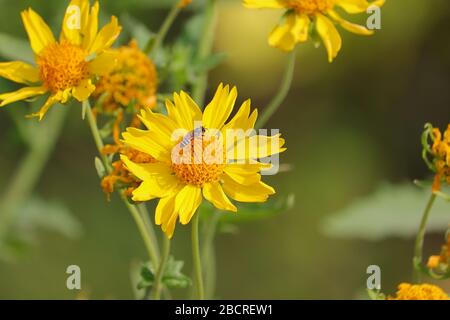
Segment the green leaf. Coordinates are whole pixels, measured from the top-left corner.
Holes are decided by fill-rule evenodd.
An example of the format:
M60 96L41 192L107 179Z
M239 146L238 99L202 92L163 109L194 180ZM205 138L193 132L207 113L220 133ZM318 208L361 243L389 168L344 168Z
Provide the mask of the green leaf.
M327 235L332 237L355 238L374 241L383 239L389 237L398 237L409 238L416 235L423 211L431 194L431 188L418 188L412 184L407 184L395 185L385 184L379 187L374 193L355 201L347 207L326 218L321 225L322 232ZM439 198L437 198L433 206L427 226L427 230L433 232L443 231L447 228L450 217L450 204Z
M95 157L95 166L97 173L100 178L103 178L106 174L106 170L104 165L101 159L97 157Z
M220 220L221 223L234 223L251 222L256 220L265 219L272 217L288 210L292 208L295 202L295 198L293 194L282 197L273 198L264 203L243 203L238 205L238 209L237 213L231 213L225 212L221 215Z
M185 288L191 284L190 278L185 275L181 272L184 262L180 261L176 261L171 255L167 262L166 267L162 279L162 283L171 288ZM143 289L152 286L154 282L155 278L153 270L149 263L147 263L142 266L140 276L141 274L141 279L138 284L138 289Z
M371 289L367 289L367 293L370 299L373 300L386 300L386 296L378 290Z
M0 41L3 45L0 46L0 55L4 58L10 60L18 60L30 63L34 63L34 58L33 53L29 44L26 40L9 35L4 33L0 33Z

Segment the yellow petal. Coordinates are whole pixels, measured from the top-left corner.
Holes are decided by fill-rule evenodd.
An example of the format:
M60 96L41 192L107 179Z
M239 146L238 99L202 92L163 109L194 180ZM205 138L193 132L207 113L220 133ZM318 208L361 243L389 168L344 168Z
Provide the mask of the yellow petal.
M370 30L363 26L356 24L350 22L342 18L337 12L333 10L330 10L327 12L330 17L336 21L345 29L350 32L361 35L370 35L374 34L374 30Z
M279 134L278 135L272 136L253 135L239 140L234 146L227 146L227 159L232 160L257 159L266 157L283 152L287 149L284 148L285 140L281 138ZM227 143L231 143L231 141L227 141Z
M276 26L269 36L269 45L276 47L282 50L287 52L292 51L297 43L307 41L310 22L310 20L308 16L304 14L297 14L293 12L286 15L278 26Z
M45 115L50 108L59 101L59 97L53 95L49 97L43 106L39 111L39 112L31 114L27 116L29 118L38 117L40 122L41 121L42 121Z
M103 27L97 34L95 39L91 45L88 50L89 53L99 53L106 49L110 48L119 35L121 31L121 26L119 26L117 18L113 16L110 23Z
M174 93L173 97L174 101L173 104L170 100L166 100L166 106L168 113L169 117L177 123L177 127L190 131L194 129L194 125L196 121L201 121L202 115L200 108L196 104L183 90L180 94Z
M275 193L275 191L273 188L262 182L255 183L250 185L241 185L225 175L223 178L223 188L226 194L233 199L240 202L265 202L269 196Z
M93 85L91 80L89 79L84 79L79 83L77 87L73 88L72 93L73 96L80 102L87 100L94 91L95 89L95 85Z
M233 118L223 127L222 132L226 136L226 130L231 129L240 129L246 131L253 128L255 124L257 117L258 113L256 109L250 115L251 103L251 99L247 99L241 106Z
M66 10L61 29L60 41L67 41L75 45L81 45L83 40L85 30L88 24L89 18L89 0L72 0Z
M233 87L230 92L230 88L228 85L224 87L221 83L216 91L216 92L214 97L205 109L203 115L203 124L206 128L210 129L214 129L221 130L224 124L229 117L234 107L235 102L237 98L237 91L236 87Z
M236 182L242 185L249 185L254 184L260 181L261 181L261 175L257 173L251 172L245 172L242 170L237 169L237 165L228 165L224 170L227 176L232 179Z
M172 238L178 216L178 212L175 209L175 204L176 194L160 199L155 212L155 223L162 226L162 229L168 237L169 239Z
M161 198L173 193L178 186L179 181L172 173L171 169L166 164L160 163L156 163L140 164L130 161L127 157L122 155L121 158L128 170L145 183L144 189L145 189L144 193L135 194L133 191L133 199L136 201L147 201L156 197ZM151 198L149 199L142 199L138 197L142 194Z
M243 0L243 5L248 8L284 8L285 6L282 0Z
M336 5L340 6L341 7L346 11L351 14L354 14L366 12L369 7L374 5L380 7L385 3L385 0L379 0L371 2L370 2L366 0L336 0Z
M29 64L19 61L15 61L11 62L4 62L0 63L0 76L7 79L18 83L27 84L36 83L40 81L39 74L39 70L35 67Z
M113 70L116 65L117 60L118 52L114 50L106 50L100 54L93 60L89 63L89 71L91 75L103 76L109 73Z
M91 8L91 9L88 21L85 29L84 30L84 37L82 43L82 47L86 49L90 47L95 39L97 34L98 28L98 20L99 4L97 0L94 5Z
M21 15L23 23L27 32L33 51L38 54L45 48L55 42L55 39L51 30L42 18L36 12L29 8L28 10L22 11Z
M330 64L337 55L340 50L342 45L342 41L340 36L334 25L328 18L321 14L316 14L316 28L318 33L322 39L328 54L328 59Z
M139 186L139 187L135 189L132 193L132 200L135 201L140 202L149 201L157 197L153 194L153 185L151 181L143 181Z
M127 132L122 134L125 144L137 150L148 154L159 161L166 162L171 161L171 148L169 148L161 141L155 140L155 135L148 131L145 131L134 128L127 128Z
M190 185L185 185L181 191L177 194L175 202L175 209L179 214L180 218L180 222L185 225L188 224L200 205L202 200L201 188L196 186Z
M146 110L142 109L141 114L139 118L147 128L155 134L160 138L160 142L164 141L167 142L167 147L170 148L172 147L172 136L174 131L178 129L177 124L172 119L165 115L160 113L156 113L150 110Z
M0 102L1 100L0 107L1 107L17 101L24 100L37 96L45 94L47 91L47 89L41 86L42 87L25 87L13 92L6 93L0 94Z
M236 212L237 208L235 206L228 198L225 194L222 188L218 182L214 182L212 183L208 183L203 186L203 196L217 208L221 210L226 210Z

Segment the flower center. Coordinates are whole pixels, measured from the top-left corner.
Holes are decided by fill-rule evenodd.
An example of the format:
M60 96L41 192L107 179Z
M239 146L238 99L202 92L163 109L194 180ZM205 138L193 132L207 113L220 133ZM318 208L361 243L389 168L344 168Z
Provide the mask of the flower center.
M329 8L330 10L334 5L334 0L287 0L287 6L297 11L297 12L309 15L326 12Z
M222 143L215 137L194 137L191 133L191 137L185 137L178 145L174 147L172 154L172 169L176 176L183 182L187 184L191 184L197 186L202 186L206 183L219 181L225 167L223 147Z
M81 48L67 42L62 42L60 43L55 43L45 48L37 59L37 63L39 67L40 78L48 89L53 93L77 86L81 80L85 79L89 76L88 63L85 58L87 57L87 52Z

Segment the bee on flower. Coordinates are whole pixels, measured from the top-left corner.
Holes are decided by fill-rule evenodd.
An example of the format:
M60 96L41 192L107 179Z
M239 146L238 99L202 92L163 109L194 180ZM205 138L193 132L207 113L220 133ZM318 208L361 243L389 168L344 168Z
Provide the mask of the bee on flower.
M177 220L184 224L188 224L204 199L210 202L219 209L236 212L237 208L230 199L241 202L264 202L275 192L273 188L261 181L261 170L268 169L271 165L257 160L285 151L283 139L278 136L249 135L257 117L257 111L250 112L250 100L245 101L232 119L226 123L232 112L237 96L237 90L220 84L212 100L203 112L186 92L174 93L173 101L166 100L167 115L154 113L150 110L142 110L141 120L147 129L128 128L123 134L124 143L129 147L153 157L157 162L143 164L137 163L124 154L121 158L129 171L142 181L139 187L132 192L133 201L148 201L159 197L155 216L156 224L161 226L166 235L172 238ZM247 133L230 143L223 138L228 130L241 130ZM235 152L237 146L244 146L242 152Z
M360 35L372 35L374 32L363 26L349 22L340 15L336 9L341 8L349 14L356 14L365 13L369 7L374 6L380 7L384 4L385 0L376 0L372 2L365 0L243 0L244 7L253 8L261 8L282 9L287 10L280 22L269 35L268 41L271 46L278 48L284 51L292 51L298 43L306 42L311 36L311 32L317 33L320 37L327 51L329 62L332 62L339 52L342 45L342 39L334 24L338 24L344 29L350 32Z
M56 40L52 32L40 15L30 8L21 13L23 23L35 56L35 65L19 61L5 62L0 63L0 76L26 86L14 92L0 94L0 108L14 102L48 94L47 100L39 111L30 116L42 119L51 106L57 103L66 103L72 97L81 102L89 98L95 89L95 82L97 78L107 73L114 67L117 54L109 50L111 46L119 35L121 30L116 17L111 17L111 21L98 31L99 2L91 6L89 0L72 0L66 11L63 21L59 40Z

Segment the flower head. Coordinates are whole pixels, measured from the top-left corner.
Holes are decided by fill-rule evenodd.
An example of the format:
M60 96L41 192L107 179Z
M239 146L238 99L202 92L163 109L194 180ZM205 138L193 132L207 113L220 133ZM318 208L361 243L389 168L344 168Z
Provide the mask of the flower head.
M154 63L138 47L137 42L133 40L128 46L123 46L117 49L112 50L117 53L117 62L114 68L108 73L102 76L96 86L94 96L98 98L103 96L99 111L110 113L122 108L126 108L132 104L137 108L144 106L149 107L153 107L156 103L157 75L156 69Z
M336 10L339 7L350 14L356 14L366 12L369 7L375 5L380 7L384 4L385 0L378 0L371 2L364 0L243 0L244 5L249 8L264 8L285 9L287 11L279 25L274 28L269 37L269 44L284 51L292 51L298 43L306 42L310 36L310 31L314 30L321 38L328 53L328 59L331 63L341 49L342 41L340 35L335 27L335 23L339 24L343 28L353 33L361 35L372 35L373 31L363 26L352 23L342 18Z
M146 201L156 198L160 199L156 211L156 224L160 225L168 237L172 237L177 219L183 224L188 224L204 198L220 209L234 212L238 210L229 198L242 202L265 202L270 195L275 193L274 189L261 181L260 171L269 168L269 164L257 160L285 151L284 142L279 135L269 136L254 134L253 129L257 116L257 111L250 112L250 100L245 101L232 119L226 123L232 112L237 96L236 88L231 89L227 86L220 85L214 97L205 109L203 113L194 101L184 92L173 94L174 102L166 100L168 115L154 113L150 110L142 110L141 120L147 129L128 128L123 137L126 145L156 159L156 163L142 164L133 161L124 154L121 158L129 170L143 182L133 193L133 201ZM239 134L230 140L229 132Z
M441 251L439 255L434 255L430 256L427 263L427 267L431 269L436 271L445 273L450 270L450 234L448 234L447 239L447 243L442 246Z
M435 172L435 176L433 186L432 188L434 192L441 190L441 182L444 181L450 184L450 123L443 135L439 129L440 128L435 128L430 124L426 124L425 127L422 138L423 150L423 157L430 169ZM429 142L431 139L431 145Z
M416 284L402 283L398 286L398 290L395 297L388 297L388 300L449 300L449 296L440 288L434 285L430 284Z
M95 89L93 82L96 78L108 72L114 67L116 54L108 50L118 36L121 30L116 17L112 17L110 23L98 31L98 17L99 5L97 1L91 8L89 0L72 0L66 11L59 40L56 40L51 30L41 17L31 8L22 12L21 16L32 48L35 55L35 65L19 61L0 63L0 76L15 82L27 85L27 86L14 92L0 94L0 107L21 100L49 93L49 97L39 112L32 115L42 119L50 107L57 102L66 103L72 96L79 101L85 101Z

